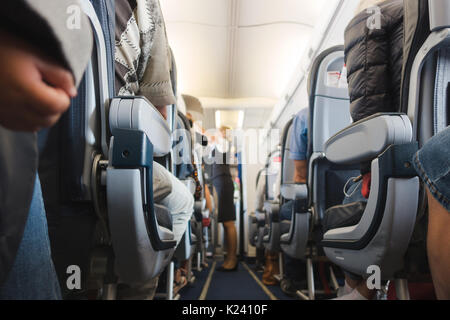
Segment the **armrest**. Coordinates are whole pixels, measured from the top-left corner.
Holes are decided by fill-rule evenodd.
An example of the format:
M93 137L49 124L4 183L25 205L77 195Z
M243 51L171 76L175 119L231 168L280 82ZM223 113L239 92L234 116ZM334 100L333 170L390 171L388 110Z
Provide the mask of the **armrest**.
M268 221L271 222L278 222L280 221L280 217L279 213L280 205L278 202L272 201L266 201L264 204L264 209L268 216Z
M140 183L131 186L122 192L130 192L133 188L133 193L139 194L139 205L142 209L148 236L154 249L158 251L172 248L176 245L176 241L160 238L159 225L156 216L153 200L153 185L152 181L153 159L153 146L144 132L126 129L116 129L114 137L111 140L111 161L107 172L108 190L108 200L113 202L121 193L122 185L109 182L108 178L113 176L115 170L126 170L143 169ZM109 208L111 214L116 209L117 203ZM143 193L142 191L142 185L145 186ZM141 210L135 211L139 215ZM136 203L132 205L138 206ZM127 204L131 206L131 203Z
M342 130L329 139L325 145L325 154L327 159L332 162L339 164L353 164L371 161L379 155L390 145L406 144L412 141L412 127L409 119L405 114L393 113L379 113L365 119L361 120Z
M259 221L265 222L266 218L266 216L265 212L257 210L255 212L255 216L258 222Z
M303 199L307 199L308 197L308 189L306 184L305 184L286 183L288 184L282 184L281 187L281 194L284 199L290 200Z
M109 118L109 125L113 136L117 129L130 129L142 131L145 133L153 145L153 152L156 157L162 157L169 153L172 145L171 140L171 133L167 122L160 113L146 98L133 96L128 97L123 97L113 98L110 105Z
M418 143L410 143L408 144L388 146L387 150L374 160L371 165L371 176L370 195L361 218L358 224L352 226L333 229L328 230L324 235L322 243L323 247L343 248L357 250L364 248L373 238L382 223L391 224L393 220L392 215L401 221L406 225L405 221L410 221L405 216L416 216L419 188L418 179L416 173L412 166L407 165L411 160L418 149ZM383 233L383 237L387 237L387 233ZM389 230L385 225L384 230Z

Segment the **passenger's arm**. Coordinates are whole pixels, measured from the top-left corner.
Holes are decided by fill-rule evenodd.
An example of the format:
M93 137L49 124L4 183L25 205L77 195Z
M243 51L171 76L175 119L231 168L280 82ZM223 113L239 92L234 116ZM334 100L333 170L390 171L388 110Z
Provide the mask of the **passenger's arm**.
M297 183L306 183L307 181L307 169L308 165L307 160L294 160L295 165L294 174L294 182Z
M52 61L68 70L72 73L76 87L80 81L91 56L93 45L93 40L91 26L88 18L82 11L78 0L16 0L2 2L2 10L0 10L0 24L2 29L22 39L27 43L39 48L39 53L48 57Z
M150 49L149 57L143 57L148 59L144 66L143 75L139 82L139 95L145 96L154 106L165 106L175 104L176 100L172 86L170 73L171 69L171 56L168 43L164 21L158 0L146 0L154 10L152 11L153 21L148 22L155 25L152 45ZM147 7L140 8L138 1L137 12L147 10ZM158 107L162 114L165 115L164 107ZM141 17L148 15L144 12ZM158 20L158 24L153 22ZM137 74L141 74L140 69ZM137 22L139 23L139 18Z
M70 103L70 97L77 95L72 75L69 71L38 53L38 50L17 37L0 31L0 86L2 90L0 97L0 124L6 128L18 131L37 131L41 128L52 126L67 109Z
M167 120L167 106L155 106L164 118L165 119Z
M69 5L78 5L78 1L70 0L18 0L5 2L0 13L3 28L0 32L0 86L3 92L0 98L0 124L9 129L19 131L37 131L41 128L50 126L57 122L62 113L66 111L70 103L70 98L76 95L75 85L79 82L90 57L92 48L92 34L87 17L82 14L79 27L75 30L68 30L66 24L68 17L66 12Z

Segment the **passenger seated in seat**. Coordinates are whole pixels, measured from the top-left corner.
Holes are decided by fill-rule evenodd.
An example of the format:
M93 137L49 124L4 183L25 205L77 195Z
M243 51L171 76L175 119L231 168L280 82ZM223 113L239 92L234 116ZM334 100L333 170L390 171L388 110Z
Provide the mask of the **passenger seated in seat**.
M146 97L159 111L167 119L167 106L176 103L170 77L171 63L171 58L167 40L164 21L158 0L116 0L116 50L115 54L116 84L117 95L140 95ZM178 245L186 230L194 210L194 199L188 188L171 173L158 163L153 162L153 178L154 198L155 202L168 208L172 216L174 237ZM142 299L152 299L157 286L157 278L139 288L133 288L130 293L124 293L125 298ZM179 272L176 277L176 281L181 281Z
M427 188L429 215L427 241L427 252L437 299L450 300L450 280L449 276L450 264L450 127L447 128L430 139L416 154L412 162L419 176L425 184Z
M308 167L307 154L308 136L307 138L308 118L309 108L304 108L296 114L293 124L293 132L290 144L290 152L289 159L294 160L295 166L293 179L294 183L307 183L307 173ZM282 291L289 295L295 295L296 291L304 287L305 283L306 268L303 260L291 258L287 255L284 255L285 265L285 274L280 284ZM293 201L288 201L281 207L280 214L282 220L292 220Z
M158 0L145 0L135 1L121 0L116 2L116 51L115 55L116 77L116 89L118 95L138 95L145 96L162 114L166 118L166 106L176 103L170 79L170 56L163 17ZM154 161L153 166L153 184L155 200L157 203L167 207L173 216L173 231L177 243L181 240L193 212L194 199L186 186L162 166Z

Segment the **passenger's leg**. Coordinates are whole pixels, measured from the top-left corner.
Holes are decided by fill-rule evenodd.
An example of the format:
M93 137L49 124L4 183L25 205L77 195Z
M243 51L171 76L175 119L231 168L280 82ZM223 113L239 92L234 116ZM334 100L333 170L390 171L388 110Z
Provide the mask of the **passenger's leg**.
M40 181L36 177L34 192L29 212L29 216L26 224L22 240L17 253L14 264L5 282L0 288L0 299L25 300L56 300L61 299L60 289L54 266L51 258L51 254L47 223L41 190Z
M264 270L265 258L265 249L263 248L257 248L256 251L256 255L255 270L258 271L262 271Z
M227 248L227 255L223 265L223 268L227 269L231 269L235 267L237 263L237 232L236 228L235 223L234 221L225 221L223 223Z
M279 274L279 253L277 252L272 252L267 250L265 257L266 261L263 275L262 280L263 283L267 285L273 285L277 284L277 281L274 276Z
M170 182L172 186L171 192L163 199L159 203L164 206L167 207L172 216L173 222L173 231L175 239L177 242L177 246L187 228L188 222L190 220L194 210L194 199L188 188L177 178L163 167L159 166L155 166L154 169L161 167L164 171L163 173Z
M448 300L450 299L450 280L449 276L450 264L450 212L448 211L428 192L429 219L427 241L427 249L429 262L437 298Z
M285 254L284 257L284 272L283 279L280 284L281 290L286 294L290 296L295 296L297 290L303 289L307 286L306 283L306 264L303 260L299 259L295 259Z
M436 294L439 299L450 299L450 282L449 278L450 262L450 172L450 126L429 140L416 154L413 159L414 166L419 176L426 185L428 194L429 218L427 241L427 250L433 281L435 286Z
M361 277L344 271L345 275L345 286L341 290L341 294L338 293L338 297L332 300L371 300L375 297L376 291L368 288L366 284L366 280Z
M294 201L288 201L280 207L280 220L286 220L291 221L292 219L292 213L293 209Z

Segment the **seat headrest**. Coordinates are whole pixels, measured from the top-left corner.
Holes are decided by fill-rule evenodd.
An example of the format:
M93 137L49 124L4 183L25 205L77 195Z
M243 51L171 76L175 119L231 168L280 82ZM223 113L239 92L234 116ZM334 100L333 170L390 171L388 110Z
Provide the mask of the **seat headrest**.
M318 76L318 68L319 70L321 64L325 58L333 52L344 51L344 46L342 45L337 45L339 46L334 46L327 49L322 52L317 56L312 65L310 72L308 76L307 86L307 90L308 96L311 96L315 91L316 84Z
M308 84L309 102L308 133L307 157L309 158L313 152L319 152L323 151L323 144L328 138L343 128L351 123L348 90L347 86L341 86L339 82L340 76L345 64L344 57L344 46L341 45L330 48L321 53L316 59L310 72ZM339 78L336 80L333 76L335 72L339 72Z

